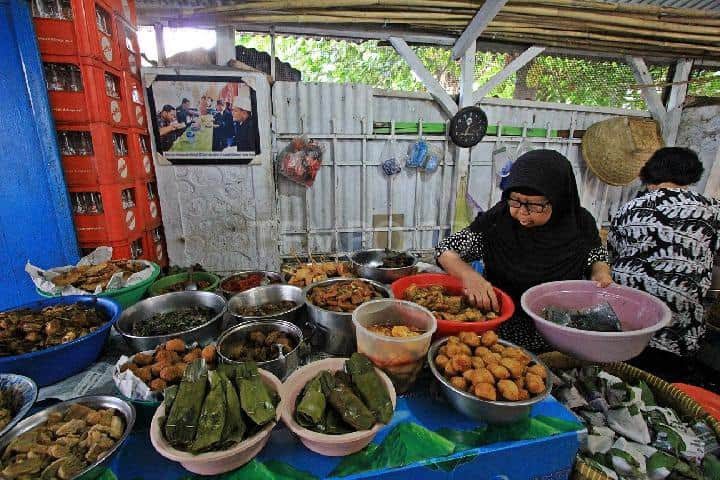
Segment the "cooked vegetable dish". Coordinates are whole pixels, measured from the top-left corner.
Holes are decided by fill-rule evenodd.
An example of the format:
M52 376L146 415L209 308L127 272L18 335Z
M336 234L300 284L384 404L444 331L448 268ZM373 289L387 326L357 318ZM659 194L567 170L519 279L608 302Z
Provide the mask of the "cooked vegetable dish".
M94 308L77 303L52 306L39 310L24 309L4 312L0 313L0 356L18 355L43 349L73 341L95 331L107 321L104 315Z
M296 422L303 427L319 433L328 434L341 434L371 429L377 422L387 424L392 419L394 408L384 381L378 374L369 359L361 354L355 353L345 362L345 371L332 372L324 371L315 376L304 388L297 400L294 417Z
M71 285L77 288L93 293L98 286L105 288L109 280L117 273L122 272L124 281L133 274L143 270L148 267L140 262L128 260L114 260L96 265L85 265L76 267L55 277L51 280L56 286L61 287Z
M10 422L14 416L15 407L14 394L13 390L2 390L0 393L0 430L4 429Z
M263 273L259 272L255 272L240 276L240 275L227 279L220 284L221 289L230 292L237 293L261 286L277 283L280 283L279 280L275 280L270 278Z
M158 295L167 293L184 291L188 281L181 281L174 284L168 286L164 288L158 290ZM195 282L198 290L203 290L209 287L213 283L206 280L194 280L194 284Z
M203 348L198 347L190 349L182 339L174 339L160 345L152 353L137 353L119 369L123 372L129 370L153 391L161 392L166 388L180 383L188 364L200 358L204 359L208 365L214 365L216 361L216 353L214 345L209 345Z
M296 340L284 332L277 330L272 330L268 332L264 332L260 330L255 330L246 337L242 338L236 338L240 335L230 337L222 343L220 353L230 359L236 361L247 361L264 362L278 359L280 350L284 354L290 353L297 345Z
M478 309L470 305L464 296L453 295L449 295L444 287L439 285L423 286L418 286L413 284L406 290L404 295L406 300L416 303L426 308L432 312L438 320L446 320L462 322L472 322L485 321L497 318L497 313L493 312L484 313Z
M308 295L309 300L315 305L324 309L337 312L351 313L361 304L374 299L383 298L382 294L376 290L374 286L362 280L351 280L347 281L340 281L324 286L319 286L312 289Z
M148 319L134 322L132 329L132 334L136 336L151 336L166 335L183 332L200 326L208 322L216 314L214 310L206 307L197 306L195 307L185 307L173 311L157 314Z
M397 325L374 325L366 328L374 333L385 336L399 338L407 338L419 336L424 333L424 331L413 326Z
M414 260L411 256L407 254L402 252L398 252L390 251L386 250L386 256L384 257L382 265L378 268L400 268L407 267L412 265Z
M238 309L239 314L244 317L259 317L279 314L291 310L297 306L296 302L288 301L280 301L282 302L268 303L252 306L243 306Z
M79 404L73 404L64 412L51 412L47 421L12 440L2 454L0 465L0 476L4 479L18 479L68 480L74 478L91 465L107 455L124 434L125 426L123 417L112 409L95 409Z
M165 420L162 429L164 436L173 447L194 453L225 450L244 439L254 435L264 426L276 420L277 395L267 387L262 380L255 363L249 362L235 366L224 364L214 371L209 371L204 361L200 359L192 362L186 369L179 387L170 387L165 393Z
M454 388L470 393L483 400L496 401L520 401L529 399L545 392L545 381L548 374L543 366L534 362L525 350L517 347L506 347L499 343L497 334L493 331L488 331L479 336L473 332L463 332L456 336L449 337L447 343L440 348L434 360L435 364Z
M297 265L291 267L283 268L283 272L286 276L289 284L300 287L305 287L317 282L338 277L354 277L351 266L348 262L314 262Z

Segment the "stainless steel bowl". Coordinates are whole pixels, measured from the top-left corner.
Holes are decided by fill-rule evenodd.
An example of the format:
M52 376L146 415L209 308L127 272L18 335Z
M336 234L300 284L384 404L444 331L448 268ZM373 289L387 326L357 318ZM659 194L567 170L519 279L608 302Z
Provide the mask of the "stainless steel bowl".
M283 277L280 273L271 271L252 270L248 271L241 271L223 278L220 282L217 291L224 295L226 299L230 299L233 296L242 292L227 290L223 288L223 283L228 280L238 277L246 276L250 274L256 274L254 273L263 274L268 279L271 285L284 283Z
M352 312L347 313L330 311L315 305L308 300L308 295L314 288L326 286L338 282L361 281L371 285L386 298L392 298L392 291L381 283L366 279L334 278L312 284L304 289L304 297L307 308L309 320L317 329L312 342L314 349L336 356L349 356L357 350L357 346L354 325L352 321Z
M11 430L0 438L0 452L3 452L10 442L19 436L30 431L46 421L51 413L59 411L64 412L70 405L78 403L93 408L114 409L124 418L125 430L122 436L104 457L91 465L77 476L73 477L73 480L89 480L97 478L106 467L107 469L132 430L136 417L135 409L131 404L119 398L111 396L85 396L56 404L41 411L21 421Z
M217 351L220 362L228 364L238 364L242 362L231 359L227 355L227 350L233 343L246 338L251 332L260 331L267 333L276 330L286 333L295 340L297 346L290 352L274 360L262 362L256 362L259 368L269 371L283 381L300 366L301 358L301 352L308 349L304 344L304 337L300 328L290 322L278 320L270 321L254 321L246 322L226 330L220 337L217 344Z
M223 318L226 310L226 301L222 296L212 292L196 291L184 291L165 294L145 299L123 311L115 327L131 349L136 352L154 349L158 345L174 338L180 338L189 344L195 342L205 344L215 339L221 332ZM137 321L143 321L157 314L169 312L182 308L202 306L210 308L216 313L209 321L202 325L193 329L166 335L150 336L136 336L131 334L133 324Z
M299 324L301 318L301 314L305 306L305 297L302 289L294 286L281 284L282 285L272 285L257 287L234 295L228 302L228 312L234 323L259 320L285 320L292 323ZM296 307L288 311L276 314L264 316L243 316L240 312L242 306L256 306L268 303L275 303L281 301L291 301L295 303Z
M439 384L445 396L454 408L464 415L493 424L513 423L526 417L530 414L532 406L546 398L550 394L551 386L551 379L550 370L533 354L523 349L531 357L532 361L543 366L548 373L545 385L545 391L541 394L528 400L515 402L503 401L490 401L482 400L469 393L456 389L437 369L434 360L440 347L447 342L449 338L444 338L433 343L428 351L427 358L432 372ZM507 341L500 340L497 342L504 346L522 348Z
M405 267L393 268L381 268L382 263L389 252L383 249L371 249L355 252L350 258L354 271L359 277L376 281L385 284L390 284L399 279L417 273L417 266L418 258L410 254L405 254L408 258L413 259L411 265Z

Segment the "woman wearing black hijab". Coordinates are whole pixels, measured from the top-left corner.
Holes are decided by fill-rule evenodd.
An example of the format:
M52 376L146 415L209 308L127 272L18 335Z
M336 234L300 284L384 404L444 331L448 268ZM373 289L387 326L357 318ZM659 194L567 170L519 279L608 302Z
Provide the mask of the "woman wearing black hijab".
M522 155L513 165L501 201L488 211L480 214L469 227L444 239L436 249L438 263L450 274L463 282L466 295L471 302L484 309L498 310L498 302L491 285L506 291L518 306L521 295L528 289L544 282L590 278L603 287L612 283L606 252L602 246L594 218L588 211L581 207L574 174L568 160L558 152L551 150L535 150ZM547 351L548 347L535 329L531 319L519 310L516 315L500 327L499 334L505 339L536 352ZM477 272L467 263L482 259L485 270L485 278Z

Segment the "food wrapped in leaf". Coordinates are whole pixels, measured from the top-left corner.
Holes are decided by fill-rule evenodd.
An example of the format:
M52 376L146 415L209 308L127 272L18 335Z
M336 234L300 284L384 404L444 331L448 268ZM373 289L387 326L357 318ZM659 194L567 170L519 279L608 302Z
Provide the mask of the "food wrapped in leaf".
M644 444L649 444L651 439L647 424L640 413L638 407L634 405L626 407L611 408L607 413L608 426L622 436L639 443Z
M305 386L300 400L297 405L295 414L296 420L300 425L309 428L320 424L323 420L326 408L326 400L320 381L320 375L317 375Z
M225 425L222 434L222 441L226 440L234 435L239 438L243 437L245 433L246 427L242 417L242 412L239 398L236 390L233 384L227 376L219 371L217 373L223 382L225 397L227 408Z
M373 413L378 421L387 425L392 418L394 409L386 385L377 373L374 366L367 357L359 353L354 353L346 363L346 369L351 376L353 384L365 404Z
M343 421L352 427L356 430L369 430L375 423L375 416L355 394L352 389L343 383L336 381L335 377L327 371L322 373L320 379L323 390L327 400L330 404L341 416Z
M322 421L324 433L333 435L344 434L353 432L353 429L348 426L334 408L326 408L324 417Z
M597 305L580 310L566 309L562 307L554 306L549 306L544 308L542 313L544 318L549 321L560 325L587 331L612 332L618 332L622 331L622 326L617 315L609 303L604 302Z
M168 412L171 410L172 406L177 395L179 389L179 385L173 385L166 388L163 392L164 399L165 405L165 411Z
M254 362L246 362L237 366L236 381L239 393L241 408L256 425L261 426L266 424L274 420L276 416L275 404L270 393L262 381L258 371L257 366Z
M186 369L171 409L165 423L165 436L172 446L188 446L195 440L200 415L207 389L208 370L204 360L200 359L191 363Z
M211 388L203 403L198 425L196 437L190 448L191 451L197 453L209 450L221 441L223 432L225 426L228 407L226 401L226 396L223 378L217 372L211 371L209 377Z

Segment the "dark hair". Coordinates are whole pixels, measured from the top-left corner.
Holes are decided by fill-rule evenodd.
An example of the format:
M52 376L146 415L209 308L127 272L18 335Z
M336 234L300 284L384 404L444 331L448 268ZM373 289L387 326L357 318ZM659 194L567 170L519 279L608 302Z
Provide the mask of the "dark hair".
M191 101L187 98L183 98L181 102L181 104L188 103Z
M163 106L161 112L170 112L175 110L177 109L173 106L169 104L167 104Z
M694 151L688 148L680 147L666 147L656 151L641 169L639 175L642 182L647 185L655 185L667 182L671 182L681 186L685 186L693 184L699 181L703 173L704 169L703 165Z
M230 109L231 108L231 104L230 102L226 102L226 108Z
M221 100L217 100L216 104L220 105L224 105L224 102Z

